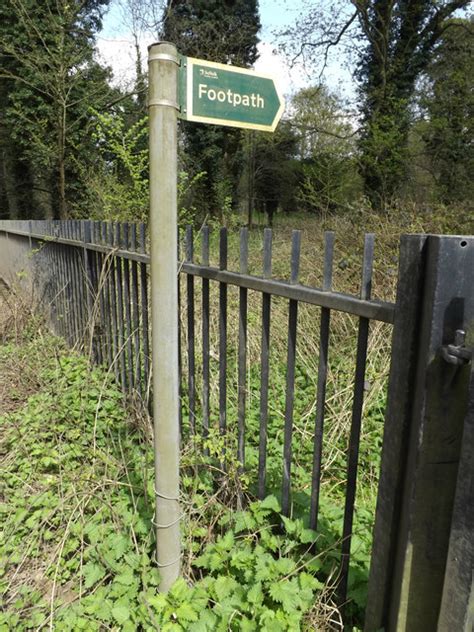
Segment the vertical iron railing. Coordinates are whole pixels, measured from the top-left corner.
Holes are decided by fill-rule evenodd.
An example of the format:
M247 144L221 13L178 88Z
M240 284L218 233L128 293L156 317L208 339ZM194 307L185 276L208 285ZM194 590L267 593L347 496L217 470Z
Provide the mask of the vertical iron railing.
M321 479L322 454L326 393L329 366L328 362L330 317L330 309L321 307L319 350L316 410L313 453L311 499L309 525L312 530L317 530ZM323 291L331 291L332 284L334 242L334 233L328 231L325 236L323 280Z
M263 291L262 296L262 326L261 349L261 375L260 400L259 454L258 471L258 496L261 500L265 497L266 489L266 462L267 444L268 410L269 372L270 344L271 300L271 294ZM272 231L267 228L264 231L263 254L263 279L270 279L272 274Z
M201 419L203 436L207 436L210 420L210 317L210 281L216 282L218 291L218 364L216 377L218 386L218 429L222 437L235 430L237 461L242 472L246 465L246 406L248 358L248 290L260 291L262 295L261 355L260 360L260 404L256 492L259 498L264 498L267 492L268 424L269 409L271 300L274 294L288 299L288 319L285 399L282 454L281 498L282 514L289 516L292 512L292 481L294 413L295 399L298 394L295 382L297 354L298 306L301 301L321 306L319 352L315 423L312 460L309 526L316 530L318 522L323 454L324 422L328 368L330 319L331 311L342 311L359 316L351 423L349 442L344 516L341 537L341 564L338 582L339 602L346 602L350 561L351 543L355 506L369 328L371 319L393 323L394 305L371 300L371 291L374 249L374 235L365 236L360 295L358 299L332 292L332 276L334 253L334 233L326 233L325 238L323 284L321 289L306 288L299 283L301 236L300 231L293 231L289 282L272 280L272 231L266 228L263 235L263 268L261 277L249 276L248 271L248 230L241 229L239 244L239 272L228 271L228 240L226 228L220 229L218 267L213 267L209 261L209 230L206 226L201 232L202 254L200 264L194 262L194 238L191 228L187 229L183 270L187 280L187 325L188 347L187 377L190 433L198 432L197 423ZM227 393L229 343L227 306L229 285L238 286L237 387L236 424L229 420ZM199 411L196 403L195 326L195 310L194 275L202 278L202 401ZM227 450L230 444L225 440Z
M228 284L220 281L219 286L219 429L221 437L225 438L227 427L227 310ZM227 235L227 228L223 227L220 231L219 240L219 270L223 271L227 269L227 248L228 244ZM225 462L220 466L225 470Z
M239 287L239 320L238 343L238 427L237 450L237 459L240 464L241 472L245 463L245 431L246 393L247 349L248 327L247 321L248 315L248 290L244 287ZM240 274L248 274L248 228L242 228L240 232L239 265Z
M202 277L202 367L203 379L202 402L202 416L203 438L205 442L208 437L210 425L210 283L208 278ZM202 230L202 254L201 258L203 266L209 267L210 263L210 234L209 227L205 226ZM209 449L205 444L204 451L205 456L209 454Z

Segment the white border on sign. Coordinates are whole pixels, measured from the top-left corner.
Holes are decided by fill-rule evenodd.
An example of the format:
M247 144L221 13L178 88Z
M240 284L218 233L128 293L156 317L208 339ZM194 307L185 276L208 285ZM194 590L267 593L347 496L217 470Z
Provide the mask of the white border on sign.
M285 100L275 80L271 75L259 73L251 69L247 69L190 57L185 57L186 69L187 94L186 111L186 120L196 122L248 129L252 129L261 131L274 132L281 118L285 109ZM193 65L206 66L245 75L251 75L258 78L267 79L272 81L278 98L280 103L280 106L274 118L272 125L255 124L232 120L199 116L193 114Z

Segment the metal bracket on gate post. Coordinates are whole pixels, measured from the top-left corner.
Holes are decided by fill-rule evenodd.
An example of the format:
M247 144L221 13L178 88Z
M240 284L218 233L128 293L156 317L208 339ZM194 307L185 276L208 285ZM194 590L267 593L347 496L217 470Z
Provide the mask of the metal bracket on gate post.
M440 349L441 357L447 362L456 366L462 366L470 363L472 359L472 350L467 348L464 346L466 334L464 330L458 329L455 333L454 344L443 345Z

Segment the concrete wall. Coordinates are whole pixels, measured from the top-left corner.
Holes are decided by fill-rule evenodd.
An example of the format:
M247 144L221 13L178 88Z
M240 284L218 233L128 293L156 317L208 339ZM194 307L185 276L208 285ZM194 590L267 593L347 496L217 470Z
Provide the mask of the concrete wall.
M23 295L30 303L32 308L40 309L50 321L50 306L44 302L46 288L49 281L51 271L47 261L46 252L48 244L34 240L27 237L6 233L0 229L0 279L6 282L10 287L21 290Z
M29 238L8 234L0 230L0 277L4 279L9 285L15 285L19 284L24 285L31 289L34 283L35 267L35 256L31 250L39 246L33 242L30 248Z

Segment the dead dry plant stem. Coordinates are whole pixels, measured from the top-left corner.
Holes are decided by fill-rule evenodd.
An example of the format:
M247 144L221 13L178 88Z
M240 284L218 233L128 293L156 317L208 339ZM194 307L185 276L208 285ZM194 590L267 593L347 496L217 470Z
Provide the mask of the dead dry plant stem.
M91 359L93 356L94 334L97 321L101 313L100 298L110 273L110 272L114 259L119 248L118 247L110 250L106 255L100 270L97 288L93 287L92 282L88 277L86 270L82 270L87 286L85 290L90 292L90 295L94 297L91 313L88 316L87 326L88 334L88 354Z
M99 484L89 491L86 498L80 500L72 510L67 522L61 542L59 547L53 580L53 586L51 591L50 606L50 618L49 627L52 632L54 629L53 625L54 607L54 599L56 591L57 579L60 564L62 557L62 552L63 550L70 531L72 521L78 509L81 508L82 513L94 496L95 492L102 486Z

